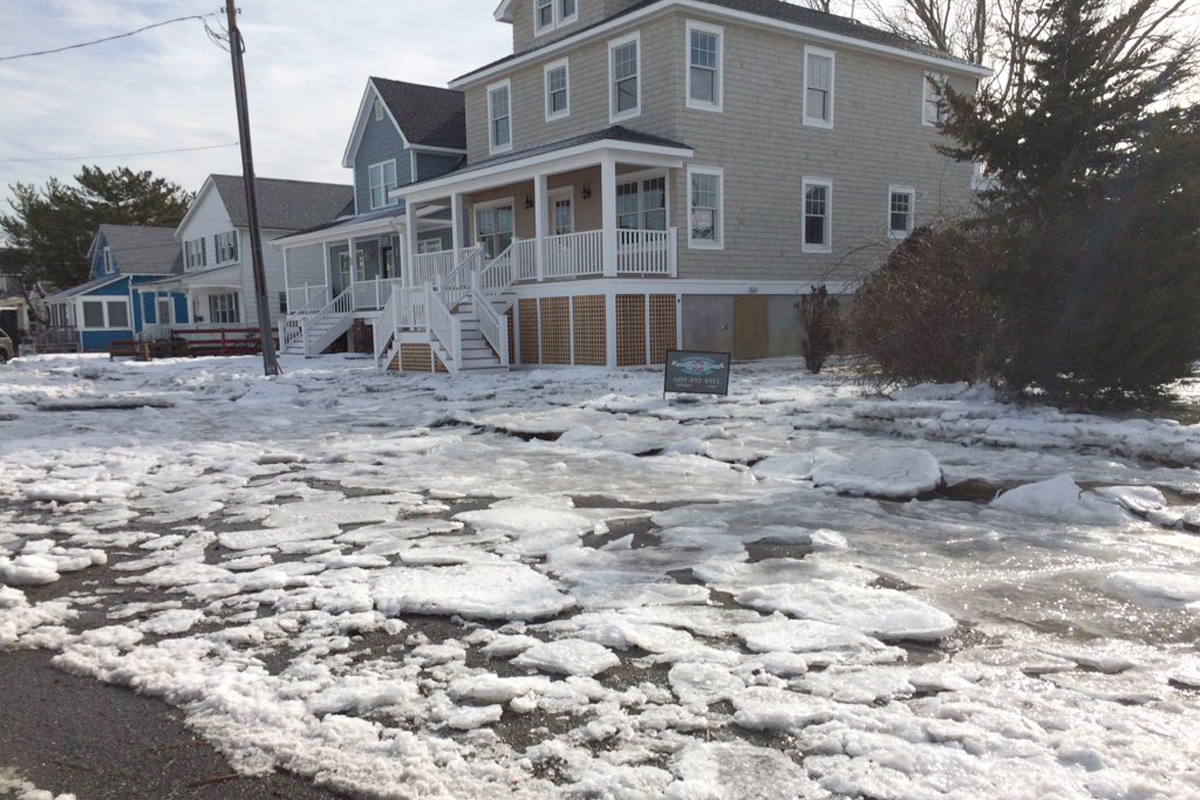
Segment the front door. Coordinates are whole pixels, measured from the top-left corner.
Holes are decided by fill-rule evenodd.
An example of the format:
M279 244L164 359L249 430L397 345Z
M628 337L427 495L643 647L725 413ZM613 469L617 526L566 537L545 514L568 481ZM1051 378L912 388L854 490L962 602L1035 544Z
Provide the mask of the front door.
M511 245L513 234L513 208L511 204L503 204L477 208L476 213L476 228L478 241L482 245L485 260L490 261L503 252Z

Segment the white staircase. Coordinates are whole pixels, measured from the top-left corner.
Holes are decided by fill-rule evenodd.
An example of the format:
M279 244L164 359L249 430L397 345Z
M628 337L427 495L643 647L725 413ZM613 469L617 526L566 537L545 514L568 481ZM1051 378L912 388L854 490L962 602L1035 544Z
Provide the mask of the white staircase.
M282 353L303 355L307 357L317 355L331 345L350 328L354 317L354 306L352 290L348 289L319 309L313 310L309 309L290 316L285 326L285 333L281 348Z

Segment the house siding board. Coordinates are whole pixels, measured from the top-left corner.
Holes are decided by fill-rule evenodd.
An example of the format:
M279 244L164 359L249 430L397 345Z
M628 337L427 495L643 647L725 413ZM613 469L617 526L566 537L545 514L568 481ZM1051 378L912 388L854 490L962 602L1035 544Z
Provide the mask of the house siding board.
M326 281L323 251L323 244L314 244L306 246L290 249L287 255L287 274L292 287L303 287L306 283L315 287L322 287Z
M461 160L461 156L418 152L416 156L417 164L417 175L413 176L413 180L427 180L444 174L453 170Z
M357 211L362 214L371 211L369 177L368 173L370 165L396 159L396 172L398 185L404 185L412 182L411 161L408 150L390 118L385 114L383 120L376 120L371 111L355 156L354 182Z

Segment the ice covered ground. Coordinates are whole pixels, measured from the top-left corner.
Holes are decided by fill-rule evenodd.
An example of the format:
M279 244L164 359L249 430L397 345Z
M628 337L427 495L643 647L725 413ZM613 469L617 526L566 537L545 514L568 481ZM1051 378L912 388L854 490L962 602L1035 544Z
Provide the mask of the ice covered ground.
M356 796L396 798L791 798L1121 800L1200 797L1200 427L1012 408L968 387L920 387L884 399L786 361L735 365L729 396L663 400L659 371L542 370L466 378L378 376L366 361L337 357L284 361L285 376L265 380L257 358L113 363L85 356L13 361L0 376L0 648L50 648L59 667L170 701L243 772L287 769Z

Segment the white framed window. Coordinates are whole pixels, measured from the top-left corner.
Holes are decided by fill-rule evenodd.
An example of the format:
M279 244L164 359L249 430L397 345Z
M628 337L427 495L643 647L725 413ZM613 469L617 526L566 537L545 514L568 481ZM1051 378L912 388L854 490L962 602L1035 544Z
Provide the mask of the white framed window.
M129 329L129 301L123 300L86 300L82 302L83 322L83 327L87 329Z
M197 238L185 241L185 268L189 270L194 269L202 268L206 266L206 241L204 237Z
M888 220L888 232L890 238L898 240L906 238L913 231L915 215L915 188L895 185L889 187Z
M723 249L723 169L711 167L689 166L687 170L688 182L688 247L698 249Z
M127 301L122 300L118 301L110 301L106 302L107 321L109 328L126 328L130 327L129 314L129 307Z
M667 208L666 177L661 175L623 182L617 185L616 199L618 228L665 231L667 226Z
M545 116L546 121L568 117L570 113L569 86L569 63L567 59L562 59L544 66Z
M723 77L723 28L689 20L686 24L686 104L688 108L715 111L722 111Z
M802 252L817 253L831 253L832 225L832 183L828 180L817 178L804 178L802 184L803 205L802 212Z
M82 304L83 316L83 328L107 328L105 319L104 304L102 301L84 301Z
M922 123L927 126L935 126L946 120L948 111L942 88L946 81L946 77L940 73L924 72L922 80L923 85L922 100Z
M804 50L805 59L804 75L803 120L804 125L833 128L835 70L836 54L832 51L806 46Z
M635 117L640 114L640 31L609 42L609 75L610 121L615 122Z
M397 187L396 159L389 160L368 166L368 179L370 198L370 208L373 210L396 204L394 200L390 199L389 194L391 190Z
M382 121L384 117L384 112L382 100L380 98L376 98L374 104L374 115L375 121Z
M507 79L499 83L489 86L487 91L489 123L489 152L494 153L506 152L512 149L511 108L511 82Z
M215 250L216 260L218 264L222 264L238 260L238 232L235 230L215 235Z
M507 250L513 241L514 223L513 206L511 198L475 205L476 239L483 247L485 259L491 260Z
M210 322L225 324L235 324L240 322L240 307L238 293L210 294L208 300Z
M552 31L566 24L577 21L578 17L578 0L535 0L533 6L535 35L541 35Z
M172 323L172 303L169 295L159 295L156 299L156 324L161 325L167 325Z
M417 243L417 254L439 252L443 251L443 243L440 237L436 238L431 238L419 239Z
M103 274L113 274L115 270L115 260L110 248L107 245L103 250Z
M549 192L549 203L550 223L549 228L554 236L569 234L574 232L573 198L573 187L565 187Z

